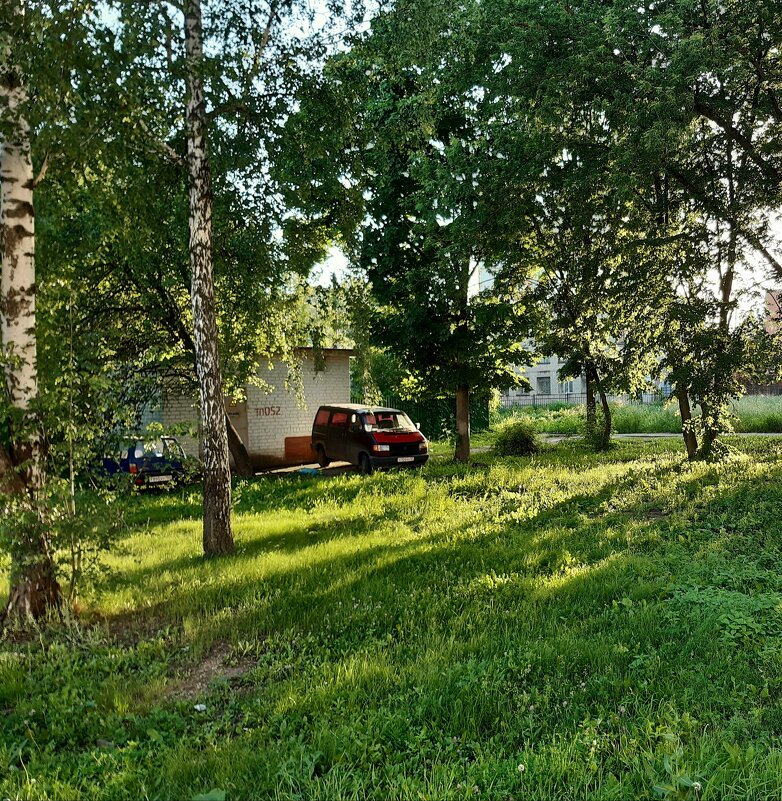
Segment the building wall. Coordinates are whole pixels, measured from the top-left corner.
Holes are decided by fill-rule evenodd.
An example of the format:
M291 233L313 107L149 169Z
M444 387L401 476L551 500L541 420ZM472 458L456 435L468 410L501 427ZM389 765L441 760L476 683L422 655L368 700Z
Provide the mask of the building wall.
M233 407L245 406L247 430L245 445L254 463L259 466L310 461L309 442L312 424L317 408L325 403L344 403L350 401L350 350L328 350L323 353L325 369L316 372L312 351L304 351L301 367L302 396L297 396L295 388L286 388L285 384L288 373L288 366L279 362L270 370L259 370L259 378L274 388L269 394L253 384L245 387L246 401ZM198 417L197 399L164 394L162 420L166 427L181 423L197 423ZM188 453L198 455L198 442L195 437L177 437Z
M274 386L275 390L267 395L259 387L251 386L246 387L247 398L248 448L249 453L285 459L285 438L310 437L313 420L318 407L326 403L345 403L350 401L350 390L349 351L325 351L325 370L316 373L312 354L308 353L301 367L301 376L303 392L303 406L294 389L286 390L287 365L276 364L273 370L259 373L262 380Z
M197 398L191 398L184 396L173 396L164 393L162 405L161 421L167 429L175 425L186 424L193 430L193 437L178 433L176 437L188 455L199 456L199 441L196 434L199 418L198 402Z
M530 382L532 386L531 393L536 394L551 394L582 393L586 392L584 379L578 376L566 382L560 382L557 376L558 371L562 364L557 355L544 358L533 366L520 367L516 368L518 374L525 376ZM522 388L515 388L502 393L506 397L528 396L530 393L525 392Z

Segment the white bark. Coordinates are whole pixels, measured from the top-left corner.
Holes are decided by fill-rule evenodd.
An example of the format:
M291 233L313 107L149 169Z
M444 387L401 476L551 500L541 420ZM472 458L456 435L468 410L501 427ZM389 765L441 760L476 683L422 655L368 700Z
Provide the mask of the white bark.
M0 283L0 329L6 385L11 404L19 413L10 417L12 440L9 451L0 443L0 488L7 493L26 497L30 507L40 515L39 494L44 482L42 437L31 407L38 394L35 319L35 242L33 198L34 176L31 159L30 130L26 114L28 98L25 86L13 58L13 48L30 45L13 39L1 55L0 76L0 256L2 260ZM52 609L59 609L61 596L43 519L36 523L20 523L12 539L12 557L9 598L2 617L39 618ZM18 19L23 21L24 7L18 2L11 7Z
M2 279L0 283L2 302L0 324L4 354L5 376L11 403L19 409L27 409L37 395L36 344L35 329L35 271L34 248L33 171L30 151L29 126L24 116L24 109L27 99L23 85L13 85L13 80L0 81L0 97L9 133L0 144L0 230L2 234Z
M193 314L195 359L199 386L204 468L204 520L203 545L205 554L229 553L234 549L231 525L231 481L221 372L217 342L212 250L212 207L211 184L206 135L206 112L201 73L203 61L202 22L200 0L187 0L185 16L185 38L188 94L186 110L188 153L190 220L191 297Z

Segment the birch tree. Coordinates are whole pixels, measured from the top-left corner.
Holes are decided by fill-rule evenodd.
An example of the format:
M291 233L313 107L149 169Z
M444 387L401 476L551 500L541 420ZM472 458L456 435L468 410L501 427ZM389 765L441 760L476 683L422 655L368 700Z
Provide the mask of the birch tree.
M187 169L189 200L189 240L193 344L199 388L204 466L204 552L213 555L233 550L230 516L231 495L223 379L218 334L231 335L218 327L219 299L215 299L214 249L221 245L212 238L212 182L249 218L263 217L271 252L284 213L268 170L273 144L292 99L293 91L323 55L328 43L320 31L313 32L315 9L305 0L251 0L247 2L203 3L199 0L153 3L115 0L118 16L116 36L106 43L107 58L120 58L125 66L114 83L106 84L105 95L113 98L115 132L129 151L156 152L160 158Z
M44 482L43 439L35 414L38 386L35 317L36 278L35 273L35 238L33 193L37 181L33 171L29 123L27 118L28 94L22 70L16 60L16 49L27 45L23 40L25 10L20 2L6 5L14 25L0 43L0 219L0 240L2 267L0 315L5 383L10 435L8 443L0 443L0 487L6 494L6 514L10 505L27 512L19 516L20 524L11 544L11 584L5 615L26 618L40 618L47 610L59 608L61 592L56 580L52 554L40 514L39 498Z
M203 32L200 0L188 0L185 12L185 33L187 88L186 122L189 184L191 287L195 356L199 387L204 468L204 506L203 547L206 555L231 553L234 547L231 525L231 482L222 379L217 342L217 329L214 298L211 179L207 148L206 112L201 72L203 64Z

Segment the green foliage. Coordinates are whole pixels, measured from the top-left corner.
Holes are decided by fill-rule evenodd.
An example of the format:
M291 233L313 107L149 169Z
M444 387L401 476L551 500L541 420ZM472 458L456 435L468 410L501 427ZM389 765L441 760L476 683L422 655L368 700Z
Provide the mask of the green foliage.
M699 413L691 425L701 443L701 455L706 458L718 458L723 449L715 442L720 433L734 431L735 415L732 407L743 394L745 380L775 380L779 373L781 340L778 335L767 332L760 320L750 317L730 330L719 319L714 302L691 300L674 304L671 324L666 334L667 350L665 361L669 380L679 392L686 392Z
M72 605L81 594L105 579L110 572L105 557L108 552L126 532L124 499L131 487L129 477L123 476L109 478L95 474L90 477L90 487L72 494L69 480L51 476L33 508L26 497L9 496L3 499L3 514L0 520L0 552L13 552L15 536L32 527L41 526L46 533L65 599Z
M370 281L374 304L369 333L372 344L385 350L406 373L405 394L416 399L445 397L464 385L474 392L521 383L512 366L528 360L520 341L529 329L529 306L524 289L490 279L506 254L491 232L495 210L476 182L463 177L480 171L484 136L469 103L457 104L454 98L469 95L473 82L462 63L471 61L476 8L405 2L376 18L368 34L356 40L351 51L333 58L326 66L323 84L303 95L301 112L289 122L290 142L316 135L319 156L308 163L309 173L297 169L289 200L304 216L328 219L344 240L352 259ZM341 109L351 124L331 124L335 107Z
M531 421L520 419L512 419L505 422L498 427L494 443L494 452L499 456L528 456L536 454L540 449L540 443L534 426Z

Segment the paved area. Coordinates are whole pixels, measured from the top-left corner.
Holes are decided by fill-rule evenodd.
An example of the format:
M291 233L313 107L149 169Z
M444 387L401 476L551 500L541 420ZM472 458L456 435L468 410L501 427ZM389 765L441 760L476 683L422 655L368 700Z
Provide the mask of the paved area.
M314 470L320 475L326 476L343 474L358 469L347 462L333 462L326 468L320 468L317 463L313 463L280 468L271 468L257 472L256 475L261 476L284 476L298 473L303 470Z

